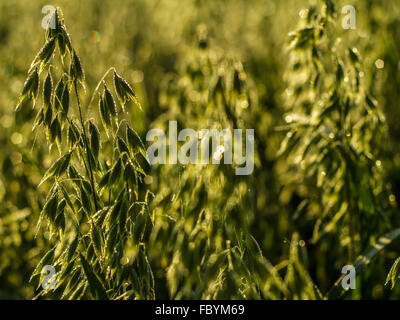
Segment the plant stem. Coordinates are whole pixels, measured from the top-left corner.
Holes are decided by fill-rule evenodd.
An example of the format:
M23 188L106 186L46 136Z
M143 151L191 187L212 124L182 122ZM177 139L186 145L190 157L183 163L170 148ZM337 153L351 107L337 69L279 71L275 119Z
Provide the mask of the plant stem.
M89 168L89 173L90 177L93 196L94 203L95 207L95 210L98 211L98 207L96 193L93 172L89 155L90 150L89 149L88 143L85 126L84 123L82 114L82 110L79 97L78 94L77 85L77 81L78 80L74 79L74 85L75 93L77 100L78 107L81 125L83 130L84 140L85 143L87 160Z

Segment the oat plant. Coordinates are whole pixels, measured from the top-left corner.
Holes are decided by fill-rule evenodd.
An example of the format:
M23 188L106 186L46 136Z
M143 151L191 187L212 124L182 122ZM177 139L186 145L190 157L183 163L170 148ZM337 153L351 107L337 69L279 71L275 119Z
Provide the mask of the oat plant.
M358 273L387 245L400 235L397 230L387 233L391 228L387 213L391 208L387 186L381 183L383 173L382 169L383 141L388 138L385 117L373 94L374 82L368 77L370 73L362 58L361 50L350 44L346 44L345 35L340 34L339 17L335 2L331 0L323 0L320 6L312 6L300 13L303 18L300 28L291 34L290 68L287 74L288 86L286 92L287 112L285 116L286 124L286 136L281 146L280 155L285 157L289 164L290 184L303 199L294 215L312 218L315 222L311 242L317 246L323 238L334 237L339 246L332 251L343 264L354 264ZM339 281L328 293L326 297L333 298L338 297L342 292ZM361 285L368 285L367 279L361 274Z
M37 232L48 232L53 246L43 257L32 274L31 281L37 285L38 295L49 294L62 299L92 298L97 299L154 299L154 283L152 271L148 261L146 244L153 222L147 203L151 194L142 188L142 181L150 169L143 142L129 123L128 102L140 108L138 100L130 85L112 67L107 71L97 85L85 109L82 104L83 98L86 94L84 69L65 26L61 10L57 8L52 17L56 28L46 30L46 41L31 64L18 104L17 108L30 101L38 110L32 129L38 134L45 134L53 162L43 176L38 188L48 190L40 215ZM57 272L54 279L56 286L42 291L42 268L46 265L52 265ZM85 118L84 110L95 108L90 113L95 118Z

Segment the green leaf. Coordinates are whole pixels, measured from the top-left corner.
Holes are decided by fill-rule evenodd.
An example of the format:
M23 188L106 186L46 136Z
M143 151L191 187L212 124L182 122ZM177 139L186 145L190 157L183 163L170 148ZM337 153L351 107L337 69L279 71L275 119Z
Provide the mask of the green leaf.
M128 204L126 200L124 199L123 199L119 213L119 224L118 222L119 232L122 235L125 229L126 222L128 210Z
M97 225L92 224L91 227L91 231L90 236L96 253L100 258L102 251L102 244L103 242L100 231L99 230L96 226Z
M396 259L396 260L392 266L387 276L385 284L386 286L390 281L391 283L391 289L393 289L399 277L400 269L400 257Z
M71 276L66 288L65 293L66 294L70 293L76 286L79 282L79 280L81 276L81 267L77 267L72 273L72 276ZM65 298L64 297L64 294L63 296L61 299Z
M337 68L336 76L336 80L338 83L342 81L344 77L344 72L343 67L341 63L338 63Z
M100 147L100 134L99 130L95 124L91 121L89 121L89 126L90 140L90 144L91 150L96 161L98 159Z
M39 112L38 112L34 121L34 124L32 130L33 132L36 128L37 127L43 123L44 119L44 110L42 107Z
M110 113L109 113L104 100L104 96L103 98L99 93L99 110L103 124L103 125L106 130L111 127L111 118Z
M113 185L120 177L122 173L123 165L121 159L119 158L117 162L115 164L111 170L110 178L109 179L109 185Z
M86 291L87 285L86 287L85 283L80 283L77 287L76 289L69 298L69 300L76 300L80 298L84 293Z
M116 202L111 211L109 217L110 225L112 225L116 222L120 212L122 205L123 200L120 200Z
M70 103L69 88L67 82L64 86L63 92L62 95L61 104L63 111L64 114L67 115L69 110L69 103Z
M126 153L128 156L129 154L129 150L124 140L119 137L117 137L117 142L118 150L119 150L121 154Z
M110 255L113 251L116 243L118 231L118 226L116 225L114 225L108 235L106 243L106 253L107 251Z
M50 107L49 106L45 112L44 116L44 120L43 120L45 125L46 125L47 128L50 128L52 122L53 116L53 110L51 106Z
M140 152L136 155L136 159L141 169L147 174L149 174L151 170L151 167L149 162L145 156Z
M116 117L117 115L117 113L116 104L111 92L110 91L106 85L105 83L104 86L104 102L106 109L108 112L112 117Z
M34 99L37 97L39 89L39 75L37 69L34 70L34 71L30 73L25 82L20 96L16 107L16 111L18 111L23 102L28 98L29 99Z
M137 186L138 182L137 179L137 174L135 169L131 162L128 162L125 167L124 174L124 180L126 180L129 184L132 188L133 187Z
M29 282L31 282L31 281L35 275L40 273L43 266L48 264L49 262L53 260L56 248L57 247L54 247L48 251L42 258L36 267L31 276Z
M76 53L74 49L73 52L73 56L72 63L74 75L74 77L83 84L85 80L85 76L84 71L82 67L80 59Z
M84 188L81 188L81 193L80 191L81 198L81 202L83 207L89 215L90 211L91 213L91 208L92 208L89 196L87 192Z
M54 37L48 41L43 47L39 53L38 58L39 61L37 62L40 62L40 70L44 70L43 69L45 65L52 55L55 49L56 41L55 37Z
M60 140L61 142L61 125L57 117L55 117L52 122L50 126L50 142L52 142L53 143L57 138L59 142Z
M101 189L106 186L108 185L109 180L111 171L109 169L101 178L98 184L99 189Z
M77 247L79 243L79 239L77 236L71 243L69 247L68 247L66 260L67 262L71 261L72 258L76 251Z
M44 105L47 107L50 107L51 101L52 92L53 88L53 82L52 77L50 72L48 72L48 74L46 78L44 83L43 94Z
M114 84L116 92L121 104L121 105L124 110L124 107L125 103L129 100L133 101L141 110L141 106L133 90L126 80L124 79L114 71Z
M71 158L72 153L70 152L63 157L63 161L60 161L60 164L56 172L56 174L58 177L62 175L67 169L69 165Z
M55 89L54 102L54 108L57 110L62 110L62 103L64 88L64 83L63 78L60 78L59 82L57 84Z
M358 50L355 48L349 48L348 51L350 59L353 64L358 63L360 61L360 57L358 53Z
M61 32L63 36L63 40L65 44L65 48L69 50L70 52L72 51L72 47L71 40L69 34L64 26L61 27ZM64 51L60 49L61 53L62 52Z
M68 167L71 156L71 153L68 153L57 159L55 163L47 170L44 176L39 184L39 186L45 182L48 179L54 176L60 176Z
M98 277L81 253L80 255L80 259L86 276L89 283L89 288L95 300L108 300L108 297L105 289L101 283Z

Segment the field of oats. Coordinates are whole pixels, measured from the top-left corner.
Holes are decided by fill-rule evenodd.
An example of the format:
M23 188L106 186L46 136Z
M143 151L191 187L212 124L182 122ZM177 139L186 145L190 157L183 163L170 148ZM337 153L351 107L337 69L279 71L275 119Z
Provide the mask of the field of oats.
M400 299L400 238L400 3L396 0L225 0L198 0L40 1L0 1L0 299ZM145 139L149 132L168 132L174 120L179 130L224 129L254 129L254 138L234 146L235 151L254 140L254 169L249 174L237 175L238 164L150 163L148 149L154 142ZM219 145L218 157L226 156L224 146ZM209 163L216 151L210 143ZM175 156L169 148L168 157Z

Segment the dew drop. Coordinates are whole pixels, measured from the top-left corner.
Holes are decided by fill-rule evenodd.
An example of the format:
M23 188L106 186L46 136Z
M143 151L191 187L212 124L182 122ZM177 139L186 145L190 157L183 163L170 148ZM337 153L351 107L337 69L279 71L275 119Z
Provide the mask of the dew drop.
M291 123L293 121L293 117L289 115L285 117L285 121L288 123Z
M385 62L381 59L377 59L375 62L375 67L378 69L383 69L385 65Z

